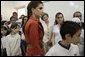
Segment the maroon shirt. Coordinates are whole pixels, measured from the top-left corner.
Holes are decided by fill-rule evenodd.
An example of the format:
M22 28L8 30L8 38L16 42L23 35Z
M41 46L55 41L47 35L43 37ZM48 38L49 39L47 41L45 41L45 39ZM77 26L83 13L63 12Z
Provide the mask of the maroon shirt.
M39 21L39 20L32 16L31 16L29 20L27 22L25 28L25 35L26 41L28 44L26 52L26 56L31 56L42 55L43 57L44 53L43 43L42 40L44 35L44 31L42 25Z

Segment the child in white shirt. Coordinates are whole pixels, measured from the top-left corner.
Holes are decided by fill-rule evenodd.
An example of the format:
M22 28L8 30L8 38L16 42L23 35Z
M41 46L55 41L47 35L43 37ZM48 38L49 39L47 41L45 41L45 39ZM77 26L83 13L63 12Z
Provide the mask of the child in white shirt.
M79 49L77 45L76 44L78 44L80 40L81 29L80 25L74 22L70 21L67 21L63 23L60 29L60 33L62 38L62 40L58 42L59 43L55 45L47 52L46 56L79 56ZM73 42L74 44L72 44Z
M20 45L21 39L19 34L20 26L18 24L14 23L11 25L11 33L6 37L7 39L7 47L6 48L7 52L7 56L21 56L21 50Z

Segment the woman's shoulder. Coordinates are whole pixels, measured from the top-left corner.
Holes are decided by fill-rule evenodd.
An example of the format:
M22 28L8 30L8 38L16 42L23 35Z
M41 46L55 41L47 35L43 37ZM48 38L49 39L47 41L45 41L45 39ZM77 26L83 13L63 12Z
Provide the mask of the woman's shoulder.
M30 19L29 19L28 23L30 24L34 24L32 25L37 24L38 24L38 22L34 20Z

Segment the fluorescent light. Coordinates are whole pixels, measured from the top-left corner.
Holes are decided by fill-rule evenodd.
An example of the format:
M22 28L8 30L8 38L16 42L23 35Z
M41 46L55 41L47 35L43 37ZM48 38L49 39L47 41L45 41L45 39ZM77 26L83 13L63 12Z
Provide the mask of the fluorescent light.
M69 6L74 6L74 3L72 2L68 3L71 5Z

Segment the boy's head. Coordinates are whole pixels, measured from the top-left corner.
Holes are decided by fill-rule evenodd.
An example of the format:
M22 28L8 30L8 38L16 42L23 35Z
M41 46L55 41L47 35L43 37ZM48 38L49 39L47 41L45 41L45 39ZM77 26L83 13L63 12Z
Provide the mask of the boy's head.
M80 25L74 22L70 21L65 21L62 25L60 29L60 33L62 37L62 39L67 41L68 43L72 43L76 44L79 43L80 39L81 27Z

